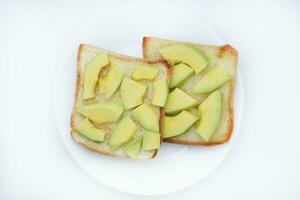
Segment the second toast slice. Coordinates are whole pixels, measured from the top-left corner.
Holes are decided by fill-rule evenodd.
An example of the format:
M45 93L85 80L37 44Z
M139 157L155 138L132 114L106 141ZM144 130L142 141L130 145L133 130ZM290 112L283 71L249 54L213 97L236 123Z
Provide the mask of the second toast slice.
M220 144L228 142L232 134L234 121L233 120L233 96L236 72L238 57L238 52L234 48L229 45L224 45L220 46L196 44L187 42L174 41L170 40L152 37L143 37L143 54L144 58L153 61L165 61L159 51L161 48L176 45L187 45L197 49L202 52L207 57L209 61L207 66L201 73L190 75L188 79L182 84L178 85L178 88L189 95L199 103L203 102L207 98L208 94L193 94L192 89L196 84L196 83L203 78L203 75L216 66L220 67L230 74L232 78L228 83L219 88L222 94L222 109L221 118L219 126L209 140L206 140L197 133L195 125L184 133L175 137L165 138L164 141L171 143L195 145L204 145L206 146ZM195 107L188 110L198 116L198 111Z

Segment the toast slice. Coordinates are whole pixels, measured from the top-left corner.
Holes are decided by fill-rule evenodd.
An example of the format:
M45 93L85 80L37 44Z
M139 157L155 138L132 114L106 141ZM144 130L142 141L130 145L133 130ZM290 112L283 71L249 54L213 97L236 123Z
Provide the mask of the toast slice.
M93 151L103 154L122 157L127 156L122 147L115 151L111 150L108 144L112 132L117 122L102 124L101 125L93 123L94 126L103 130L106 132L104 141L100 143L94 142L88 139L74 130L75 126L85 118L74 110L75 108L82 105L100 103L109 101L114 102L122 102L122 101L119 89L108 99L98 91L98 86L96 86L96 97L92 99L83 100L83 87L84 71L87 65L94 57L100 53L107 52L109 60L112 60L118 65L116 66L124 72L124 77L130 77L136 66L144 64L149 64L153 67L160 70L154 80L170 80L170 67L165 61L155 61L151 62L140 59L122 55L107 51L90 45L80 44L77 57L77 75L74 107L71 116L71 135L74 141ZM150 103L153 92L153 87L151 81L142 80L141 83L147 86L147 90L142 101L145 103ZM136 159L147 159L154 158L158 150L151 150L147 151L141 150ZM149 104L153 109L159 120L159 125L161 130L161 120L164 113L163 108L153 106ZM139 128L135 133L134 138L144 134L143 128L135 121ZM122 119L123 116L130 116L132 109L124 110L118 120ZM105 75L107 73L109 65L100 70L100 77Z
M197 48L207 56L209 60L209 64L200 74L192 76L180 86L180 88L201 103L207 96L207 94L196 95L191 92L192 88L203 76L210 69L215 66L220 66L230 73L232 80L218 89L223 93L221 121L219 127L208 141L204 140L198 133L197 135L195 124L186 132L180 135L173 137L164 139L165 142L181 144L196 145L202 145L207 146L221 144L228 142L232 134L234 122L233 119L233 96L238 56L238 51L229 45L225 45L219 46L196 44L185 42L181 42L152 37L143 37L143 57L148 60L153 61L164 61L163 57L159 54L158 50L162 47L177 44L188 44ZM199 112L195 108L190 110L191 112L196 114Z

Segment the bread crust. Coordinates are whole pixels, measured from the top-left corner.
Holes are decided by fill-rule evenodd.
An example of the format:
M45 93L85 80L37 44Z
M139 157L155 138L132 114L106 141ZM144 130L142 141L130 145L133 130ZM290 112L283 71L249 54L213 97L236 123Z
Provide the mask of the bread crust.
M181 139L173 138L166 138L162 140L165 142L184 145L194 145L207 146L211 146L223 144L228 142L230 139L232 135L234 125L234 121L233 119L234 115L233 108L233 99L234 89L235 77L228 83L229 85L229 90L230 90L228 98L226 105L228 109L229 115L229 122L226 131L221 135L225 136L218 140L204 141L190 141ZM229 56L233 59L234 63L234 71L236 71L238 59L238 52L235 48L228 44L220 46L207 45L203 45L205 46L218 47L218 51L217 55L218 57ZM152 39L158 39L160 38L144 37L143 38L143 45L142 43L143 51L143 57L147 59L149 59L149 52L146 50L149 48L147 48ZM167 40L163 39L163 40L167 41L171 40ZM171 41L174 42L176 41Z
M81 73L81 68L80 64L82 59L81 56L84 49L84 48L93 49L97 49L98 48L91 45L81 44L80 43L77 54L76 80L76 84L74 98L73 108L74 108L75 108L76 102L80 99L79 94L81 79L82 78ZM71 115L70 123L71 129L71 136L74 141L80 144L86 148L94 152L100 153L105 155L114 156L119 156L112 152L102 149L96 148L89 144L77 139L77 138L79 134L74 131L72 131L74 129L75 125L75 110L73 109ZM167 81L170 81L171 75L171 66L165 61L148 61L144 59L136 58L123 55L119 54L113 53L113 56L116 57L121 60L128 61L136 61L141 62L147 64L163 64L167 69ZM159 123L161 127L162 121L162 117L164 114L164 110L162 107L160 110L160 116ZM157 154L158 150L155 150L154 152L149 159L154 158ZM83 137L85 136L81 136L79 137Z
M149 56L147 54L147 48L150 38L148 37L143 37L142 46L143 58L148 58Z

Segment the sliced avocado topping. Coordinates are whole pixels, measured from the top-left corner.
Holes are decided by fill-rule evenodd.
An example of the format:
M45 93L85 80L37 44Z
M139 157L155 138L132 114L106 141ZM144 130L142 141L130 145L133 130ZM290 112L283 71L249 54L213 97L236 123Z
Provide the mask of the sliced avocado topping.
M163 137L163 138L167 138L176 136L182 134L190 128L198 119L198 117L194 116L194 115L187 111L182 111L182 112L175 116L170 116L172 117L166 116L164 118L164 124L162 133Z
M192 68L187 65L183 63L182 63L175 65L173 68L172 74L172 78L170 84L170 88L174 88L180 85L192 75L193 73L194 72Z
M197 131L201 137L207 141L209 140L219 126L221 117L222 105L222 93L218 90L217 90L212 93L200 104L199 108L200 118L200 122L198 128L197 126Z
M145 65L141 65L137 66L135 70L132 74L132 79L137 81L140 80L153 80L155 78L159 71L159 69L152 67L149 65L143 64Z
M109 144L112 150L116 150L121 146L130 140L134 135L138 128L138 127L134 122L129 116L126 116L120 120L117 124L115 128L113 129L112 134L110 139Z
M159 133L153 132L145 131L143 141L143 150L151 150L158 149L160 148L160 144L161 136Z
M148 88L144 85L138 82L125 77L122 82L120 89L121 96L122 98L125 109L130 109L140 105L143 103L143 98L147 89Z
M188 65L194 70L196 74L199 74L203 69L207 67L208 63L208 59L207 56L198 49L191 45L183 44L177 44L179 45L175 45L167 46L163 47L158 50L162 57L172 64L174 65L181 62L186 64Z
M220 67L215 67L215 68L207 72L200 81L196 84L192 90L192 92L196 94L207 93L211 92L216 89L228 82L231 78L231 75L222 68Z
M113 95L120 85L124 75L124 72L118 68L117 63L116 65L115 61L111 60L108 73L107 72L106 76L100 78L99 83L99 93L104 94L106 98L110 98Z
M142 147L143 136L140 136L135 138L131 141L125 146L124 151L127 155L133 159L137 159L140 151Z
M197 106L198 104L198 102L190 96L177 87L176 89L169 94L166 104L165 108L166 114L174 114L179 112L180 111Z
M158 117L155 113L154 110L147 104L145 103L136 108L132 111L132 118L135 120L144 127L144 129L151 131L158 132L159 132L159 121Z
M95 97L95 88L98 81L99 74L102 68L107 65L109 64L108 54L105 52L98 54L86 67L84 74L83 95L83 100L93 98Z
M119 117L120 117L124 110L124 108L121 103L113 102L104 102L106 103L101 103L85 105L80 106L75 108L75 111L86 117L92 121L98 123L98 124L107 123L111 123L117 121Z
M104 141L105 133L103 130L99 129L98 129L86 118L75 126L74 129L75 130L79 133L84 136L90 140L94 141L95 142L100 142Z
M151 102L151 104L161 107L164 107L168 96L168 84L166 80L158 80L153 82L154 91L153 96Z

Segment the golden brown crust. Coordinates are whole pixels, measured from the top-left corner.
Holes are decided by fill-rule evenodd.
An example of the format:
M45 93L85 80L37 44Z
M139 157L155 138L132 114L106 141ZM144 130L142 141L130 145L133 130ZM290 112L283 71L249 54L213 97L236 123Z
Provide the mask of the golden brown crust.
M220 47L219 46L218 53L218 57L223 57L223 55L228 54L230 54L233 58L237 58L238 57L238 53L237 50L230 45L229 44L225 44L227 45L224 45Z
M229 114L229 121L227 129L222 138L218 140L212 141L191 141L174 138L166 138L162 140L165 142L178 144L189 145L213 146L226 143L230 140L233 130L234 123L233 116L234 116L233 109L233 100L234 84L235 80L233 79L229 84L230 89L230 93L228 98L227 105L228 110ZM218 48L218 57L223 57L224 55L228 55L233 59L234 63L234 71L236 71L237 64L238 58L238 51L230 45L226 44L219 47ZM143 55L144 59L149 57L147 50L147 46L148 46L151 39L151 37L143 37L143 45L142 43L143 51ZM210 45L204 45L207 46L212 46Z
M228 98L227 106L229 114L229 122L227 130L225 134L226 137L221 141L223 142L219 144L226 143L230 140L230 139L232 135L234 125L234 121L233 116L234 118L233 103L234 85L235 81L235 77L234 75L234 79L230 81L229 86L230 90ZM233 61L233 65L235 73L236 73L237 64L238 60L238 51L230 45L226 44L228 45L221 46L219 49L219 53L217 54L222 57L223 56L226 54L229 54L232 58L234 62Z
M164 61L160 61L160 62L164 62L167 67L167 79L168 83L170 83L172 75L173 70L173 66L168 63L169 62Z
M227 105L229 114L229 121L230 121L226 132L225 135L228 136L224 139L223 143L227 143L230 139L233 131L234 122L233 118L234 116L233 107L232 103L233 105L233 99L234 85L232 80L230 83L230 93L228 99Z
M143 54L143 58L148 58L146 48L147 50L146 46L147 47L149 39L148 37L143 37L142 48Z
M99 49L98 48L90 45L80 44L78 49L77 58L77 68L76 83L74 99L74 106L72 107L75 107L76 103L77 102L79 98L79 94L81 78L81 70L80 66L81 58L81 54L85 47L86 48L91 48L89 49L95 48ZM166 66L167 70L167 77L168 81L170 81L171 75L171 66L165 61L148 61L144 59L135 58L118 54L113 53L112 57L113 56L121 60L128 61L134 61L141 62L147 64L163 64ZM71 136L74 141L80 144L91 151L111 156L118 156L114 154L114 153L103 150L96 148L93 147L83 142L77 141L74 135L75 133L71 130ZM75 124L74 125L75 110L73 109L71 116L70 124L72 129L74 128ZM155 150L155 151L150 158L154 158L157 154L158 150ZM163 116L162 112L164 112L162 107L160 110L160 116ZM162 118L159 119L161 125Z
M71 116L71 129L73 129L75 125L74 122L74 117L75 113L74 108L76 104L79 94L80 85L81 79L80 67L79 64L80 66L81 54L82 50L84 47L84 45L82 44L80 44L78 50L77 55L77 59L76 76L76 84L74 97L73 110Z
M152 156L151 158L150 156L151 159L155 158L158 152L158 150L155 150Z
M160 127L159 132L162 133L163 127L163 120L165 112L163 107L162 109L161 107L160 112L159 127ZM162 135L161 133L160 143L162 143L163 139Z

